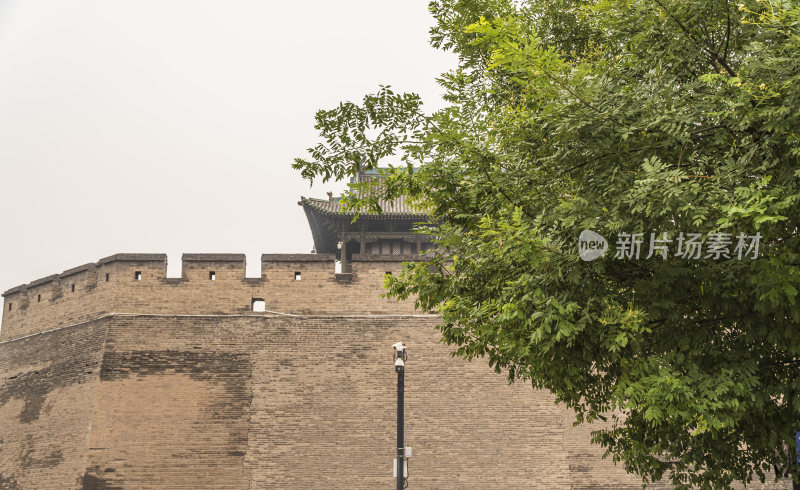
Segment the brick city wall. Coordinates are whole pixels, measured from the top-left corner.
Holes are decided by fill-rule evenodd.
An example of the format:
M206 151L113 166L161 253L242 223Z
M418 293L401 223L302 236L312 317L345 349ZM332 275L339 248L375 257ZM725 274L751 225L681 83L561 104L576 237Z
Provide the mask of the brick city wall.
M600 449L590 445L587 432L571 427L571 413L553 404L553 397L524 385L509 385L482 361L468 362L450 357L448 348L439 342L435 316L260 316L119 315L0 343L0 422L3 428L0 450L0 488L391 488L395 439L396 375L393 369L391 344L402 339L409 347L406 381L406 440L413 449L408 478L414 488L640 488L639 481L600 456Z
M102 321L62 329L12 342L0 343L0 489L48 489L81 487L85 471L88 448L88 437L100 382L99 375L105 337L105 327Z
M184 254L182 260L182 277L168 279L166 256L162 254L118 254L64 272L13 288L5 292L0 340L14 339L62 326L90 320L111 313L218 314L247 314L252 311L252 299L263 299L267 311L298 314L343 314L356 313L379 314L414 314L413 301L398 301L380 298L385 272L398 273L403 256L379 256L352 263L352 274L335 274L335 256L327 254L274 254L261 256L261 278L245 278L245 256L241 254ZM211 271L216 275L210 280Z
M6 292L0 346L0 488L84 488L390 488L394 453L396 380L389 346L402 339L409 347L406 382L407 443L414 448L409 480L414 488L548 488L599 489L640 488L639 480L601 457L601 449L590 444L590 426L572 427L573 414L554 404L552 396L524 385L509 385L480 359L470 363L452 357L434 327L439 317L413 314L413 305L379 298L384 273L399 271L399 261L372 257L354 261L352 275L334 275L332 255L263 255L261 278L245 278L243 255L184 255L182 278L167 278L164 255L116 255ZM252 312L252 298L264 298L267 309L283 314ZM786 482L768 488L792 488Z

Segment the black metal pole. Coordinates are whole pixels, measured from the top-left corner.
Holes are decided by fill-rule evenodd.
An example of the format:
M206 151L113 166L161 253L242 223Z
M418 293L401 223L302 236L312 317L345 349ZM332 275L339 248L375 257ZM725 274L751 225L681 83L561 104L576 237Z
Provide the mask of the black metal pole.
M795 436L795 441L796 445L795 450L795 460L793 465L791 465L795 468L791 471L789 473L792 478L792 486L793 490L800 490L800 476L797 469L800 464L800 431L796 431Z
M395 367L398 375L397 400L397 486L397 490L403 490L404 474L404 454L405 450L404 445L404 366L399 365Z

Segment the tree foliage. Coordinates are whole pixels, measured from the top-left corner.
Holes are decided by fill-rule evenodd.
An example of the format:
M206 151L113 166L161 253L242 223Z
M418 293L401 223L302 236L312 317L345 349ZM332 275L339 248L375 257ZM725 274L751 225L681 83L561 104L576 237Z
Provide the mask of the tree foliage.
M346 103L316 116L323 142L294 164L306 178L339 179L391 156L404 164L392 169L381 186L347 199L352 208L377 208L378 197L410 196L439 225L439 253L428 262L405 264L403 275L387 278L388 294L401 298L416 296L419 309L436 309L442 315L441 334L457 356L486 358L497 370L551 392L576 412L578 423L611 417L593 436L614 459L649 483L666 478L677 486L727 487L734 481L764 480L771 468L798 475L794 435L800 424L800 305L796 298L800 289L800 8L793 0L602 0L586 1L436 0L429 5L436 22L431 31L432 46L458 53L459 65L439 77L447 105L433 114L425 114L420 97L383 87L360 104ZM673 241L679 232L762 236L757 260L656 258L579 260L577 238L587 228L611 239L621 233L666 233Z

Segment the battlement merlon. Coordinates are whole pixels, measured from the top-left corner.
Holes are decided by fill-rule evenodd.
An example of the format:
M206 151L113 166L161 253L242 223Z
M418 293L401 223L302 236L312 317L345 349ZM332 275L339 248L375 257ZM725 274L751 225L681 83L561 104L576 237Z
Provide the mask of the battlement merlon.
M69 269L59 274L50 275L9 289L1 294L5 298L48 285L61 283L74 276L84 275L95 283L101 275L101 270L109 274L113 268L117 273L121 268L114 265L128 264L122 268L133 270L138 267L152 273L159 279L167 279L167 254L129 253L120 253ZM242 279L246 278L246 254L208 253L186 253L182 255L181 279L187 280L193 271L205 271L217 269L236 272L235 276ZM312 253L308 254L261 254L261 278L264 279L267 272L282 269L296 268L314 270L328 270L333 273L336 256L331 253ZM353 254L352 258L353 262L396 262L425 260L418 255L405 253L403 254Z
M139 268L155 274L156 279L167 279L167 254L121 253L103 258L97 261L69 269L59 274L50 275L12 288L1 294L5 298L50 284L63 282L73 276L78 276L84 273L96 280L101 269L110 274L111 268L120 271L121 267L112 266L125 264L123 268L132 270ZM208 253L184 253L181 258L181 279L188 279L193 271L201 270L206 271L215 269L239 272L238 277L244 279L246 275L246 254ZM262 254L261 259L263 279L266 271L287 266L318 269L320 264L325 264L333 275L335 259L334 254Z
M114 255L12 288L3 293L4 300L0 342L116 313L127 314L195 314L254 315L266 313L341 315L382 313L401 314L414 314L413 299L398 302L381 297L385 273L399 273L402 261L425 260L422 255L372 254L363 256L355 255L350 272L337 274L336 257L333 253L289 254L265 254L260 257L260 277L246 277L246 258L244 254L184 254L181 259L181 277L167 277L167 256L163 254L125 254Z
M59 274L50 275L12 288L2 293L2 297L6 298L16 293L36 288L50 283L59 282L71 276L78 275L85 272L90 273L96 272L99 267L106 265L121 262L127 262L146 263L150 262L157 263L163 263L164 271L166 276L166 270L167 258L166 254L149 254L127 253L120 253L100 259L96 262L87 263L80 266L69 269Z

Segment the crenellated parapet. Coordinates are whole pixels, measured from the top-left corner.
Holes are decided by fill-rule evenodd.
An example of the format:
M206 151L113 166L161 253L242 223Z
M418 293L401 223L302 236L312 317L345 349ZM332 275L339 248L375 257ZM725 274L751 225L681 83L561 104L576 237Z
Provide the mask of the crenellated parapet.
M125 253L114 255L10 289L3 294L4 301L0 341L18 338L56 328L101 317L110 313L258 315L264 313L340 315L414 313L413 301L399 302L380 298L385 274L399 272L402 261L420 259L413 255L384 255L354 256L350 273L335 273L335 254L265 254L261 256L261 275L256 278L246 277L246 258L244 254L183 254L180 278L167 278L167 256L163 254L139 254Z

